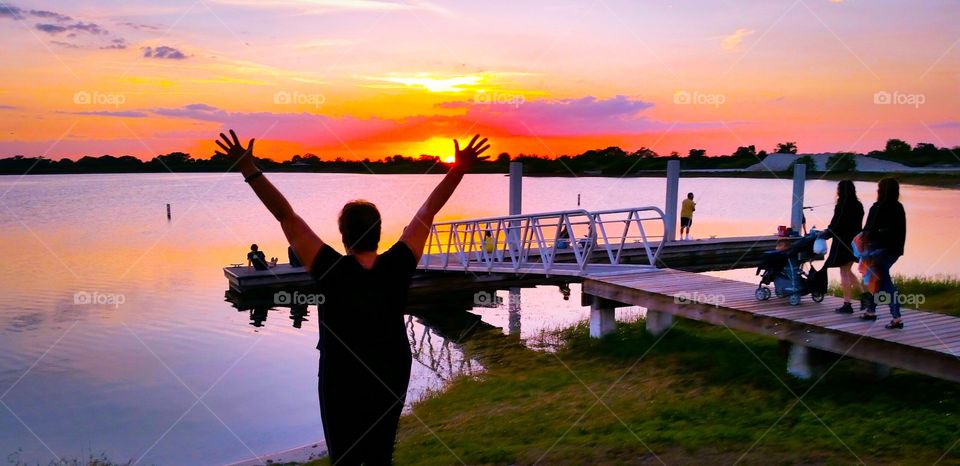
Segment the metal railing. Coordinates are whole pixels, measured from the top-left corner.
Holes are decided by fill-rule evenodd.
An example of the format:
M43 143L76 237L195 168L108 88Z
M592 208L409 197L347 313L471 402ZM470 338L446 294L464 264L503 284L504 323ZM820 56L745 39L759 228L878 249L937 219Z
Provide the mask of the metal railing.
M639 243L650 266L655 266L659 256L665 228L664 214L661 209L652 206L588 212L584 209L464 220L436 223L432 226L420 266L429 270L500 270L506 268L518 271L522 268L541 268L548 275L557 263L576 264L576 270L583 274L588 264L619 264L624 257L624 251Z

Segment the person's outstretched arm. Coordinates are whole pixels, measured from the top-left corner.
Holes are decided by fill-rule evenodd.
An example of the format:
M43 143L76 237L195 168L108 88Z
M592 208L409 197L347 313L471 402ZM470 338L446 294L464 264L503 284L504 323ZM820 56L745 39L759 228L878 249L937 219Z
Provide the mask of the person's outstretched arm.
M410 248L418 262L419 262L435 216L449 199L462 179L464 174L479 160L488 158L479 156L491 146L485 144L488 139L484 138L478 142L479 135L475 135L467 147L461 150L458 141L454 139L455 149L455 162L438 186L431 193L412 220L404 230L400 240Z
M223 141L217 140L217 144L227 153L216 152L236 161L236 165L248 183L262 202L274 217L278 220L289 243L305 267L309 270L318 252L323 245L322 241L312 230L300 216L296 214L287 200L263 174L254 161L253 148L255 140L251 139L246 149L242 146L234 131L230 130L232 140L222 133L220 135Z

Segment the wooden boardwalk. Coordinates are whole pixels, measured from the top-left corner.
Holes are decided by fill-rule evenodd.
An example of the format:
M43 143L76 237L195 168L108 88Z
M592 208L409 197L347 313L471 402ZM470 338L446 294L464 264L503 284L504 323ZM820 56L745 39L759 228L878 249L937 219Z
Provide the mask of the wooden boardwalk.
M946 315L903 308L903 315L906 328L902 330L890 330L883 327L889 320L886 305L878 308L879 318L874 322L859 320L856 315L837 314L833 310L843 303L839 298L826 297L822 303L815 303L806 295L799 306L790 306L785 298L772 298L767 301L757 301L754 296L756 284L670 269L657 269L634 273L585 277L582 293L629 305L641 306L653 311L772 337L792 343L953 381L960 382L960 318Z

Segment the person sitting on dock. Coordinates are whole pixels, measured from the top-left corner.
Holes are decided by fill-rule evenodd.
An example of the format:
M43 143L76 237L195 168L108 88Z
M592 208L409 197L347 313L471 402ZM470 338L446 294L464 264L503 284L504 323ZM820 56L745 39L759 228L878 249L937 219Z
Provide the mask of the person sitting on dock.
M318 388L323 428L332 464L390 464L399 420L404 404L412 362L410 346L403 317L406 297L413 274L420 259L435 216L452 195L466 173L489 147L476 135L462 151L455 139L455 162L438 186L434 189L404 230L398 242L381 254L377 253L381 230L381 215L373 203L351 200L339 213L338 224L346 254L341 254L319 238L257 166L253 154L254 139L244 148L232 129L232 140L223 134L217 143L236 164L252 189L278 221L289 243L317 284L317 291L323 294L324 304L319 308L320 356Z
M694 201L694 194L691 192L687 194L687 198L682 201L680 219L680 239L690 240L690 228L692 225L692 218L693 214L696 209L696 204ZM684 230L686 230L686 236L684 239Z
M255 270L261 271L269 269L264 252L260 251L257 244L251 244L250 251L247 255L247 266L253 266Z

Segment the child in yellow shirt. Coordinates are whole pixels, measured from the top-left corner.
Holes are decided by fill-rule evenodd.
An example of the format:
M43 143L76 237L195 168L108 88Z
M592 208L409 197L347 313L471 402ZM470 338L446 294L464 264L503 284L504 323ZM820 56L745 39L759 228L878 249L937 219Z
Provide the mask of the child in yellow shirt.
M694 195L692 192L687 194L687 198L682 201L680 217L680 239L690 240L690 228L692 224L692 219L693 213L696 209L696 204L694 201ZM686 236L684 239L684 230L686 230Z

